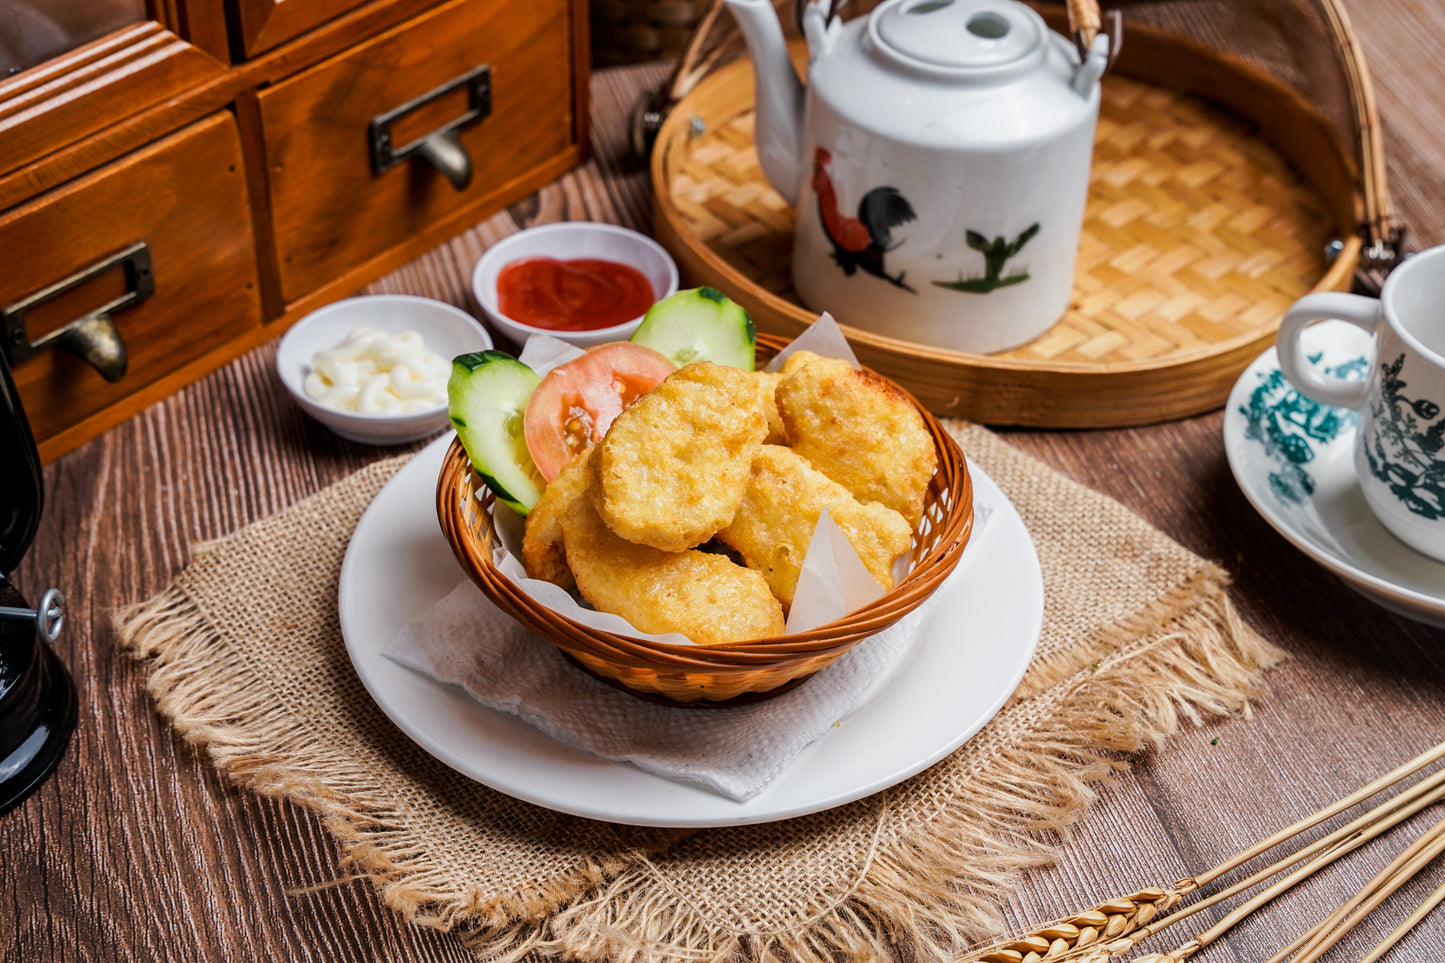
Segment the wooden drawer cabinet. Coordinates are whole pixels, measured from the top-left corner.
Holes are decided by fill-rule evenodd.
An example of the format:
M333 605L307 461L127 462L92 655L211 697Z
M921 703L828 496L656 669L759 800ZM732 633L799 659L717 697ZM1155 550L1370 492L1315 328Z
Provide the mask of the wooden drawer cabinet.
M146 0L147 18L0 80L0 247L7 269L0 277L1 341L45 461L53 459L148 404L272 336L305 313L353 291L549 181L580 161L586 150L586 0ZM111 382L75 355L51 346L32 351L27 345L126 296L147 256L154 291L109 316L130 358L124 377ZM373 150L374 128L387 131L395 163ZM470 180L460 177L457 157L469 159ZM428 144L426 153L404 153L414 140Z
M0 215L0 250L6 252L7 271L0 273L0 305L6 306L6 336L12 341L41 342L66 324L114 301L142 282L154 292L115 312L110 319L127 348L126 371L115 383L73 354L56 346L37 351L13 371L36 437L48 439L262 323L255 254L239 134L231 114L216 114L81 178ZM27 306L25 302L66 280L91 275L70 290ZM104 265L113 255L135 249L130 271L125 264ZM146 278L126 277L139 262Z
M568 59L567 4L562 0L531 0L525 3L452 2L258 94L283 299L289 303L316 289L336 272L365 262L456 211L506 193L508 185L565 154L572 146L573 114L570 78L556 66ZM390 139L398 150L470 113L482 115L455 131L473 169L469 186L458 192L440 171L417 158L379 172L375 167L369 137L372 121L414 104L390 123ZM458 82L474 76L476 86Z
M360 5L365 0L233 0L234 19L240 44L246 57L254 57Z

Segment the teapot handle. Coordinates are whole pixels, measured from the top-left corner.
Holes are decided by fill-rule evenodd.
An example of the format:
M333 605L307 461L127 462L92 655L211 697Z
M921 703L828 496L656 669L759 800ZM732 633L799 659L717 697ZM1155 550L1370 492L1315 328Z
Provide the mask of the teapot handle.
M843 8L849 0L794 0L794 23L800 35L805 35L804 16L806 8L816 1L824 8L824 24L826 25L839 16Z
M1066 0L1066 8L1070 33L1075 42L1086 52L1091 47L1094 38L1103 26L1101 13L1097 0Z

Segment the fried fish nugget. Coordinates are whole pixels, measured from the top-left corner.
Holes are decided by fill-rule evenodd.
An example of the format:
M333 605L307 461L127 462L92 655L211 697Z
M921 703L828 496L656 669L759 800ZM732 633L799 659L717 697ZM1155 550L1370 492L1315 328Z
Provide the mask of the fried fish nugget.
M807 350L795 350L784 358L780 373L785 376L792 373L804 366L818 360L824 360L823 356Z
M576 586L567 564L563 541L563 516L576 509L577 499L590 500L595 474L591 462L596 448L591 448L568 463L548 485L527 517L522 548L523 565L530 577L552 582L570 591Z
M764 440L765 444L787 445L788 441L786 429L777 406L776 389L784 376L781 372L757 371L752 376L768 426L768 434Z
M825 507L852 544L866 568L886 591L894 586L893 565L911 546L912 529L900 513L877 503L859 503L845 487L833 481L787 447L763 446L753 463L751 478L741 505L731 525L719 532L718 539L740 553L749 567L760 571L785 608L791 607L800 572L817 520Z
M679 632L701 646L781 635L785 631L782 608L761 575L721 555L701 551L665 552L622 539L609 530L592 504L585 497L561 518L567 560L581 593L596 609L621 616L643 633Z
M607 527L627 540L665 551L681 551L704 543L733 518L748 481L752 459L767 433L767 424L751 372L700 361L676 371L618 416L598 447L596 504Z
M837 359L816 359L793 370L778 386L776 397L792 448L862 502L878 502L901 513L915 527L920 521L928 485L938 466L934 442L915 406L893 384Z

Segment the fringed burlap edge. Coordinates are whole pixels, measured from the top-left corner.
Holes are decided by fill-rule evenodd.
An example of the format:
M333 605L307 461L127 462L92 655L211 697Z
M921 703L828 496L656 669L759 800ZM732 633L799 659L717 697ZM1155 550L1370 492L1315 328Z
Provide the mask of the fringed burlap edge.
M970 759L948 807L903 835L891 834L885 821L864 872L823 906L799 907L799 926L786 933L751 933L676 900L645 856L651 845L597 860L530 898L500 899L447 878L407 831L405 821L364 764L342 765L297 721L266 700L266 691L178 587L119 612L115 625L123 646L152 665L147 690L184 739L205 749L218 768L240 786L316 810L343 847L342 864L372 880L386 904L412 923L459 932L470 950L487 959L516 960L535 950L578 960L690 960L723 963L741 952L754 959L817 963L881 957L899 943L912 943L922 959L954 956L998 924L997 905L1023 870L1055 860L1061 835L1080 819L1094 797L1090 784L1128 765L1122 754L1160 743L1182 720L1246 710L1260 673L1280 655L1239 619L1226 595L1226 575L1210 566L1147 609L1096 639L1067 665L1035 665L1027 693L1003 711L1026 714L1029 736Z
M219 770L242 788L296 803L319 813L327 830L342 844L341 869L351 869L373 882L384 902L411 923L444 930L481 927L505 936L508 946L526 946L535 939L530 921L546 917L616 875L646 852L656 850L678 834L671 831L637 832L637 852L602 854L567 876L554 880L550 889L527 896L482 892L448 876L421 844L360 754L347 758L320 744L304 723L275 704L268 691L180 587L174 585L153 599L123 608L113 621L122 646L136 658L149 662L148 692L182 739L205 750Z
M905 834L890 836L885 829L861 874L826 905L798 907L798 925L780 933L750 933L726 920L712 919L677 898L647 861L557 914L524 946L509 942L509 935L477 928L463 936L471 949L484 959L515 960L534 948L584 961L681 960L724 963L738 959L808 963L884 959L900 944L912 944L917 959L943 960L955 958L999 926L998 905L1024 870L1054 861L1065 833L1081 819L1094 799L1093 783L1129 766L1123 754L1158 745L1186 719L1198 724L1205 716L1247 711L1262 671L1280 659L1282 654L1241 621L1226 594L1226 573L1210 565L1149 608L1095 640L1089 661L1078 667L1036 666L1045 678L1031 681L1032 699L1018 699L1003 711L1026 716L1030 735L1011 744L997 743L968 761L951 781L955 790L947 806Z

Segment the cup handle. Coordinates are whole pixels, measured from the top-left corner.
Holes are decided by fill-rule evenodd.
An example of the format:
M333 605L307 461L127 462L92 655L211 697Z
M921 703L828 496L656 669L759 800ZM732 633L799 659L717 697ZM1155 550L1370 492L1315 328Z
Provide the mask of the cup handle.
M1377 299L1344 293L1322 292L1307 295L1296 302L1285 314L1279 326L1276 343L1280 369L1287 379L1303 394L1320 403L1354 409L1362 407L1366 402L1369 390L1369 381L1349 381L1322 373L1309 361L1300 342L1300 333L1315 320L1334 319L1345 321L1373 334L1380 320L1381 304Z

